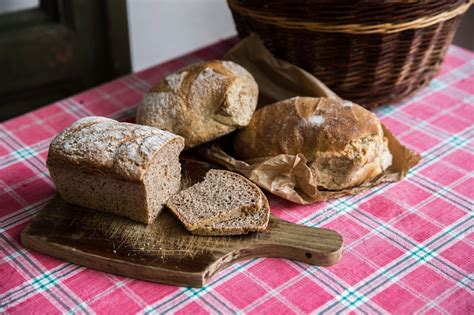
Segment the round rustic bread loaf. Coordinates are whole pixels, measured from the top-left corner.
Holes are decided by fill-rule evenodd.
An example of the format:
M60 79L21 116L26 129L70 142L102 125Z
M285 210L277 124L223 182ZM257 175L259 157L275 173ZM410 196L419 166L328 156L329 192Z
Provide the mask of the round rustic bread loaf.
M172 132L185 138L186 148L190 148L231 132L248 124L256 107L258 96L258 86L254 79L248 71L237 64L230 61L213 60L199 63L190 66L166 77L147 92L139 106L137 114L136 123L148 125Z
M354 103L347 101L332 100L325 98L296 97L269 105L260 109L255 112L249 125L237 133L234 144L236 152L241 159L248 159L275 156L281 154L295 155L300 153L304 155L312 172L317 185L322 189L331 190L338 190L358 185L373 178L381 173L392 164L392 158L380 122L373 113Z

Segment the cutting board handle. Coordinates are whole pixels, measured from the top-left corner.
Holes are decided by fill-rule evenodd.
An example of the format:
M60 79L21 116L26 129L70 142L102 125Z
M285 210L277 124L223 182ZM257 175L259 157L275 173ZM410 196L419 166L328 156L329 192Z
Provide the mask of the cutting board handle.
M341 235L335 231L327 229L310 227L287 222L272 215L267 230L256 234L257 240L248 244L239 249L234 250L226 254L213 262L207 269L203 276L203 283L207 283L209 279L217 272L238 261L251 258L270 257L284 258L303 262L307 264L322 266L328 266L336 264L342 258L343 243L343 239Z
M256 257L280 257L300 261L309 264L323 266L329 266L338 262L342 256L343 244L343 239L341 235L335 231L327 229L310 227L288 222L284 220L275 217L272 221L273 227L269 229L268 236L264 242L251 249Z

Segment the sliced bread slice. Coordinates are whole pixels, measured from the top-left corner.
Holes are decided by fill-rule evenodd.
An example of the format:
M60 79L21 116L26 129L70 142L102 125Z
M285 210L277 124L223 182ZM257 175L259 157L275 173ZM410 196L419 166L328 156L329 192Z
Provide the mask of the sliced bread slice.
M191 231L192 234L199 235L213 236L236 235L246 234L250 232L261 232L265 230L268 224L270 215L270 210L268 202L264 194L262 192L262 197L264 200L264 205L259 211L253 214L241 214L239 217L204 226Z
M190 231L209 225L241 216L242 213L251 214L258 212L264 206L263 194L257 186L241 175L232 172L221 170L210 170L205 176L203 181L196 184L184 190L170 198L167 203L167 206L172 212L185 226Z

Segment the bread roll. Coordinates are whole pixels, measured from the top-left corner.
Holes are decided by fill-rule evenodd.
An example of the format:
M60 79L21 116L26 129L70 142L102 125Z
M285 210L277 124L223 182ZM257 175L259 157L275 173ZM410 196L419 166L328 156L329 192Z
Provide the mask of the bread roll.
M392 164L392 158L380 122L374 114L360 106L348 101L338 101L325 98L295 97L265 107L256 111L249 125L237 133L234 144L236 152L241 159L248 159L275 156L281 154L295 155L300 153L304 155L312 172L317 185L322 189L331 190L338 190L358 185L373 178L381 173Z
M258 88L257 84L249 72L242 67L230 61L221 61L215 60L198 63L190 66L166 77L146 93L138 109L136 122L142 124L160 128L184 137L186 148L190 148L231 132L248 124L256 107L258 95Z
M126 123L120 123L114 120L100 117L87 117L77 121L54 138L49 148L47 163L50 173L60 195L66 202L127 217L143 223L152 223L168 198L179 190L181 174L179 154L184 147L184 138L156 128Z

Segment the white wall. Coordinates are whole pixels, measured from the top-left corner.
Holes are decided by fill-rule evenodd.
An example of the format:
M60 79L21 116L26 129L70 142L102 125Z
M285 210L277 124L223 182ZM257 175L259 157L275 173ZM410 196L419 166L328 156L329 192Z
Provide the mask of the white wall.
M36 7L40 6L39 5L39 0L0 0L0 13L7 13L24 9L28 9Z
M133 70L137 71L184 54L191 51L208 45L222 39L227 38L236 34L235 28L230 11L225 0L127 0L132 66Z

